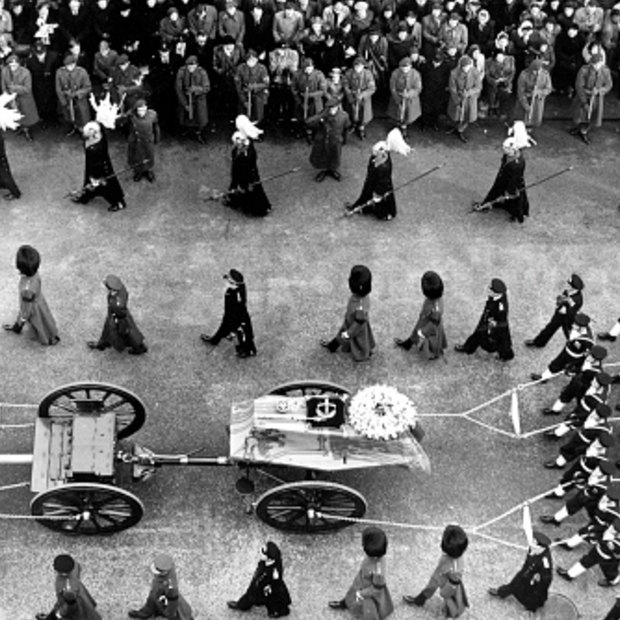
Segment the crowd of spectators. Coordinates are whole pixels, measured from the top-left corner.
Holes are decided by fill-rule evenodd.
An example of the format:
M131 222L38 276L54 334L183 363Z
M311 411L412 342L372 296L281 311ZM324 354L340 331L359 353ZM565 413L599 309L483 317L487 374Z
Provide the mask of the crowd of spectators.
M518 75L536 58L550 71L554 90L572 98L577 71L596 54L602 55L618 89L620 5L608 0L447 0L247 0L215 0L214 5L200 0L15 0L0 0L0 56L3 90L23 96L30 90L43 124L55 123L61 111L72 129L80 129L93 113L88 101L92 91L97 100L108 94L127 111L142 97L156 110L163 129L193 128L202 142L214 116L231 120L238 113L247 113L257 122L302 119L321 110L327 97L336 96L347 100L347 83L355 61L361 57L376 82L375 98L389 92L390 77L405 57L421 75L423 119L425 105L445 105L435 95L445 91L433 82L432 99L423 97L428 71L442 67L447 90L449 73L466 54L483 77L481 109L509 118Z

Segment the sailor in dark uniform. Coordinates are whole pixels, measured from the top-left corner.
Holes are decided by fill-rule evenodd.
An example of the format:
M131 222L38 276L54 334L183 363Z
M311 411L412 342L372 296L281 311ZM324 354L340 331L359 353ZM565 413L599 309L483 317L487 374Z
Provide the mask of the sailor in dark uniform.
M568 341L558 356L552 360L542 374L534 373L530 374L532 381L547 380L555 374L563 371L574 372L580 370L583 363L589 351L594 345L592 332L589 326L590 320L590 316L578 312L575 316L572 329Z
M462 344L456 344L455 351L470 354L474 353L479 346L488 352L497 352L499 361L508 361L514 358L508 319L508 313L509 309L507 297L507 287L502 280L495 278L491 281L488 298L478 324L473 334Z
M584 284L582 279L576 274L572 274L567 283L569 287L563 291L556 299L556 308L552 317L548 324L544 327L536 337L525 341L526 346L543 348L548 342L560 327L568 340L575 315L579 312L583 304L582 290L584 289Z
M518 572L509 583L498 587L489 589L489 594L501 598L505 598L512 595L529 611L533 612L542 607L547 600L549 588L553 577L551 553L550 549L551 541L543 532L533 531L533 540L529 548L524 564Z
M556 570L560 576L569 581L573 580L594 566L599 565L605 577L597 582L600 587L611 587L620 583L619 567L620 563L620 519L616 519L612 525L605 531L597 544L577 562L568 569L559 566Z
M551 469L563 469L567 463L575 459L585 453L588 447L603 434L611 434L611 427L608 421L611 413L611 408L606 404L601 403L588 415L581 428L577 430L571 437L567 443L560 448L560 452L557 458L545 462L544 467Z

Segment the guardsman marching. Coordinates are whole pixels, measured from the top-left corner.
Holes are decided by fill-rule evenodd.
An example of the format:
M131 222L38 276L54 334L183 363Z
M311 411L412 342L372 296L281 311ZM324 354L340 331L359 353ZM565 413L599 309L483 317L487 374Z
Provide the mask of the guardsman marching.
M515 118L522 118L528 128L533 127L540 127L542 123L544 115L545 99L553 91L551 79L549 72L543 65L541 60L535 59L519 75L517 82L517 99L518 105L515 111Z
M455 345L455 351L470 354L474 353L479 346L488 352L497 352L499 361L508 361L514 358L508 319L509 307L507 297L507 287L502 280L495 278L491 281L487 300L482 315L474 332L464 343Z
M263 121L265 108L269 93L269 87L270 81L267 69L258 59L258 53L254 50L250 49L247 53L245 62L239 65L236 70L234 79L238 97L238 108L240 114L244 114L256 123L259 124Z
M448 133L456 133L461 142L467 143L467 138L464 133L468 125L475 122L478 117L478 101L482 88L482 74L474 67L472 58L464 56L459 59L457 67L450 72L449 89L450 96L448 106L448 115L454 123L454 128Z
M555 374L563 371L568 372L573 372L580 369L583 362L588 352L594 345L593 336L589 325L590 321L590 317L582 313L577 313L574 318L569 339L558 356L552 360L542 374L534 373L530 374L532 381L545 380L550 378Z
M560 452L556 459L549 460L543 464L547 469L563 469L567 463L584 454L589 446L600 437L605 434L611 434L611 429L608 419L611 413L611 409L607 404L599 403L589 414L583 423L582 427L573 434L567 443L560 448Z
M365 134L365 128L373 118L372 97L376 90L376 84L372 73L366 66L364 59L360 55L353 61L353 67L347 70L344 77L344 90L351 120L352 120L353 128L357 133L360 139L364 140Z
M406 57L399 62L399 67L392 72L390 79L390 90L391 96L388 110L391 118L395 119L405 139L407 139L407 127L421 116L420 94L422 90L422 82L420 74L417 70L412 67L412 62L410 58Z
M590 384L583 397L578 400L577 406L573 412L569 413L565 421L556 428L545 432L545 437L555 440L559 439L567 434L572 430L576 428L580 428L585 420L594 408L599 404L606 403L609 395L609 386L611 382L611 376L605 372L598 372L591 379Z
M612 483L606 489L590 516L590 521L584 526L579 529L577 533L565 540L561 545L564 549L571 550L576 548L584 541L595 543L598 541L604 532L616 519L620 518L620 483Z
M598 564L603 572L604 578L598 581L598 585L602 587L611 587L620 583L619 567L620 561L620 519L616 519L612 525L605 531L596 545L577 562L568 569L559 566L556 571L562 578L571 581Z
M544 347L553 336L558 329L561 328L566 338L569 338L575 315L579 312L583 304L583 296L582 292L584 288L583 280L576 274L572 274L570 278L567 282L568 286L556 299L556 307L553 315L548 323L535 338L524 341L527 347Z
M585 508L589 515L593 515L596 508L611 482L611 477L615 470L615 465L606 459L600 461L597 466L592 472L583 486L580 487L578 492L570 497L563 507L553 515L542 515L539 520L544 523L559 526L564 520Z
M570 130L571 134L580 137L584 143L590 144L589 132L592 126L597 127L602 126L605 96L612 88L613 84L610 70L604 63L602 55L593 53L589 63L582 66L579 70L575 83L576 95L574 101L574 112L573 119L576 126Z
M69 53L64 57L64 66L59 68L56 73L55 82L56 93L63 112L64 117L70 127L66 135L72 135L81 130L90 119L90 111L88 97L92 89L88 72L77 64L75 56Z
M558 499L564 497L571 489L583 487L594 470L599 466L601 462L607 460L607 456L609 449L614 445L615 441L611 434L604 433L588 446L582 456L574 461L570 467L565 471L560 479L559 485L546 496L551 499Z
M192 620L193 617L191 607L179 593L175 566L172 557L165 554L158 554L150 566L153 577L150 590L146 601L142 608L129 610L128 614L129 618L143 618L162 617L171 620Z
M532 543L530 544L524 564L510 582L497 588L490 588L488 591L490 595L504 599L512 595L529 611L534 612L543 606L547 600L549 588L553 578L551 553L550 549L551 541L543 532L534 531Z

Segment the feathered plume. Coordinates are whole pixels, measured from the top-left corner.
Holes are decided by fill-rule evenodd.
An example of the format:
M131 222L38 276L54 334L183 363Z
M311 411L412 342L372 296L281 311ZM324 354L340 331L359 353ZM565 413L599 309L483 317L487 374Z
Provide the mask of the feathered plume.
M123 94L119 103L111 103L110 92L103 98L98 104L92 92L89 99L91 105L96 113L96 120L102 125L108 129L114 129L117 121L121 116L120 110L123 104L125 94Z
M258 139L263 132L263 130L258 128L246 115L240 115L236 117L235 123L236 129L240 132L246 137L254 140Z
M388 134L386 140L387 149L391 152L398 153L405 156L408 156L412 149L405 141L401 132L399 128L393 128Z
M526 126L523 121L518 120L514 122L512 127L508 129L508 135L513 137L516 148L521 149L528 148L537 144L535 140L528 134Z
M0 96L0 129L5 130L10 129L14 130L18 128L20 119L22 118L22 114L16 109L14 101L17 93L9 94L3 92Z

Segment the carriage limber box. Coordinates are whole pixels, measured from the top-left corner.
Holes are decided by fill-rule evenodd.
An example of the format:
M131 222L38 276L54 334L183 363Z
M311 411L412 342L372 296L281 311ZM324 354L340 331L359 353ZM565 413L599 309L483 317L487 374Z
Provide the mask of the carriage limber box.
M114 452L116 437L115 433L116 417L113 412L99 414L95 413L79 414L57 418L36 418L31 487L33 492L40 492L70 482L111 480L114 475Z
M428 457L413 437L407 434L390 441L370 439L357 432L346 420L346 400L332 396L299 396L292 397L269 395L255 399L233 403L231 410L230 439L230 457L235 460L330 471L396 465L429 469Z

